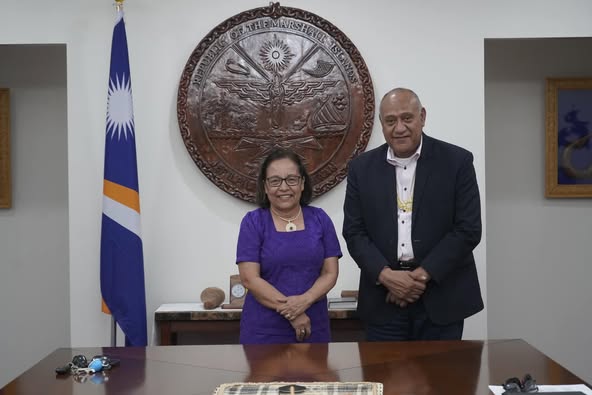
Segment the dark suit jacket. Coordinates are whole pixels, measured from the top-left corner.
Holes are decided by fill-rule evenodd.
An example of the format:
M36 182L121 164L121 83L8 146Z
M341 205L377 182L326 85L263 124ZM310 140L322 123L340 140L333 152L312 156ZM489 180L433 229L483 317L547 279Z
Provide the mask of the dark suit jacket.
M422 297L428 315L435 324L446 324L461 320L482 310L483 305L474 258L472 252L481 239L480 197L471 152L423 134L422 150L417 165L413 201L412 226L412 242L415 259L432 277ZM358 156L349 165L344 212L343 234L350 254L361 270L359 289L358 313L363 320L375 324L383 324L399 310L398 306L385 302L387 288L377 284L378 275L386 265L396 269L397 261L397 236L396 175L395 167L386 161L388 145L384 145Z

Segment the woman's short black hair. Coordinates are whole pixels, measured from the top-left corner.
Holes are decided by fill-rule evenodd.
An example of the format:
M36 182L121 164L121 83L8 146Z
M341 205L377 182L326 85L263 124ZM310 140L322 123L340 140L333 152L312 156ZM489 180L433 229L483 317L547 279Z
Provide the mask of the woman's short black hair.
M301 177L304 179L304 184L302 193L300 199L300 204L305 205L309 204L312 198L312 181L301 159L297 154L290 150L284 149L274 149L262 162L260 168L257 182L256 199L256 203L263 208L270 208L270 203L265 190L265 184L268 167L273 161L286 158L290 160L296 164Z

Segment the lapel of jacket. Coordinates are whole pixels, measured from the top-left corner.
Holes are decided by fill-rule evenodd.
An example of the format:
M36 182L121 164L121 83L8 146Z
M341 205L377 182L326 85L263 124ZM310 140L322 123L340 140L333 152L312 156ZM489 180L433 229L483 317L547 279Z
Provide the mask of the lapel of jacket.
M434 166L433 153L433 142L431 138L424 133L421 153L417 163L413 196L412 221L412 227L415 227L416 221L416 216L422 201L426 188L427 182L432 172Z
M378 185L381 190L376 191L376 196L381 196L385 199L379 207L385 208L384 214L387 215L390 220L389 227L393 229L395 236L397 233L397 217L396 194L396 172L395 167L387 162L387 155L388 145L384 144L382 149L378 151L380 155L378 159L379 167L377 174L381 176Z

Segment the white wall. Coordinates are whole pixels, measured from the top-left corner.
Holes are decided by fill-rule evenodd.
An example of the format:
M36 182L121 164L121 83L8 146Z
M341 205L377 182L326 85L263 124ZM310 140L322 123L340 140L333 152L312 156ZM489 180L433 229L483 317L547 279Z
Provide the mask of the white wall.
M67 147L66 96L66 48L62 45L24 46L0 45L0 87L8 87L11 91L11 147L13 208L0 210L0 387L56 348L70 346L70 333L68 243Z
M592 199L548 199L544 198L545 162L545 77L574 77L589 76L592 69L592 39L588 39L491 40L486 43L485 92L486 114L485 118L488 234L487 265L489 310L488 315L489 336L493 338L522 338L563 364L588 381L592 381L592 294L589 284L592 274L590 241L592 234Z
M141 196L148 313L150 323L153 311L163 302L196 301L202 289L208 286L226 287L229 275L236 272L233 262L238 223L250 206L222 192L202 175L187 154L179 134L175 109L177 85L186 60L199 41L218 23L239 12L265 4L251 0L228 0L223 2L142 0L126 2L126 16L134 94ZM525 0L516 5L514 1L478 2L467 0L409 2L405 1L301 0L281 3L311 11L329 20L344 31L359 49L368 65L378 97L393 86L408 86L417 91L428 110L427 131L432 135L461 145L473 151L485 211L484 61L483 37L591 36L592 26L588 21L592 4L585 0ZM108 2L55 0L50 2L29 0L24 2L4 2L0 7L0 43L65 43L67 47L69 230L71 341L73 346L106 345L109 341L109 318L99 312L99 248L106 86L114 10ZM339 230L342 224L342 204L345 187L344 182L315 202L330 214ZM341 275L335 291L357 287L357 268L347 255L341 261ZM483 312L466 322L466 338L487 338L487 314ZM485 237L476 254L482 286L486 292ZM376 127L368 148L378 146L383 140Z

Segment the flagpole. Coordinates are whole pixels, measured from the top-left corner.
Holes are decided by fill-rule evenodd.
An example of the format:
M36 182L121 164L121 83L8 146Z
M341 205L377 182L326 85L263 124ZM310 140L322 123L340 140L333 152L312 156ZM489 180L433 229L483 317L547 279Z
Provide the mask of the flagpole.
M113 347L117 347L117 323L114 318L112 314L111 317L111 346ZM115 3L116 11L119 12L123 10L123 4L125 0L115 0Z
M111 317L111 325L112 323L111 332L111 347L117 347L117 324L112 315Z

